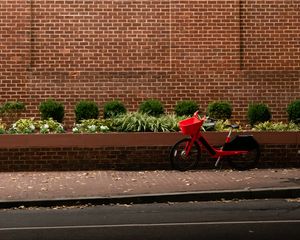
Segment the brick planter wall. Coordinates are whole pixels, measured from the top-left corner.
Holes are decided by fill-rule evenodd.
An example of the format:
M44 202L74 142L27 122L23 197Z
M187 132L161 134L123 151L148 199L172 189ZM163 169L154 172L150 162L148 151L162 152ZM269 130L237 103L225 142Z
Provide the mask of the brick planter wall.
M300 34L299 1L274 0L220 0L216 1L164 0L120 0L116 1L96 0L87 1L79 0L44 1L40 0L5 0L0 2L0 56L0 102L18 100L24 101L28 107L23 117L39 117L38 108L41 101L51 97L64 103L66 110L65 123L70 127L74 121L74 105L81 99L95 100L102 109L104 102L114 99L118 99L124 102L129 110L136 110L139 103L148 98L158 98L164 103L167 110L171 112L177 101L188 98L197 100L202 110L213 100L230 100L234 107L234 118L245 121L245 113L250 102L266 102L271 107L274 120L286 120L286 105L300 96L300 51L299 40Z
M169 154L171 147L175 142L183 137L180 133L114 133L112 134L85 134L81 135L71 134L43 135L0 135L0 171L32 171L47 170L51 171L56 170L85 170L108 169L136 170L155 169L170 169ZM261 158L258 167L300 167L300 132L275 133L260 132L254 134L261 147ZM226 133L219 133L209 132L205 134L209 142L213 144L219 144L224 141ZM213 168L214 162L213 163L204 152L198 168ZM223 167L227 167L225 161Z

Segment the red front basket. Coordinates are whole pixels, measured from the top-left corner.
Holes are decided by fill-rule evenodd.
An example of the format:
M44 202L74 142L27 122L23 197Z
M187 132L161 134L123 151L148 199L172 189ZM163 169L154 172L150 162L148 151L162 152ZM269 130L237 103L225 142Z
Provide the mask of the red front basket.
M183 134L188 135L193 135L197 133L199 129L202 125L203 124L203 120L195 117L191 117L191 118L186 119L179 122L179 126Z

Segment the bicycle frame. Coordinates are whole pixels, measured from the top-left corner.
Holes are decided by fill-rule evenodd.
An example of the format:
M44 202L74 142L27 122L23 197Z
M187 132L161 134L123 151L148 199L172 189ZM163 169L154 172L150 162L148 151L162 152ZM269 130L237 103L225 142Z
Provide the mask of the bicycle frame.
M221 158L226 156L230 156L246 154L249 152L245 150L234 150L224 151L221 146L221 148L216 148L210 145L207 141L202 134L200 127L195 135L191 135L191 141L188 142L184 150L187 156L188 156L193 145L195 141L200 145L202 145L209 153L212 158L217 158L217 160L215 166L217 166ZM229 143L231 139L232 130L230 130L225 140L225 143Z

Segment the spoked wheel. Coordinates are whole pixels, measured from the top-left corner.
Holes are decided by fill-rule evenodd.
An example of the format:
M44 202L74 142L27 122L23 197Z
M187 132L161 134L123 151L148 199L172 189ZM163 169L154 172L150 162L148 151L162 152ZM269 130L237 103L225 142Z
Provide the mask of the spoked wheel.
M174 145L170 153L170 159L172 167L177 170L184 171L192 169L196 167L201 156L201 150L199 144L195 141L190 151L189 155L186 154L185 149L191 140L191 139L187 138L181 140Z
M239 170L247 170L255 167L257 164L259 160L260 154L260 150L258 146L257 147L250 151L246 154L240 155L230 156L228 159L229 165L233 168Z

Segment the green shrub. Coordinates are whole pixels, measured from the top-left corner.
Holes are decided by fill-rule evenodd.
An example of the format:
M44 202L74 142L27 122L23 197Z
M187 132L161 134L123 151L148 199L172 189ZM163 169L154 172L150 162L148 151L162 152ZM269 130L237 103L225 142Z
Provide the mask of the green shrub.
M177 103L174 110L176 115L179 116L190 116L194 114L199 108L198 104L194 101L190 100L185 100Z
M107 118L115 117L121 114L125 114L127 112L126 108L122 102L118 101L109 101L111 102L107 102L104 106L104 116L105 120Z
M219 120L223 120L230 119L232 114L232 107L230 103L225 101L217 101L213 102L208 105L207 114L211 117Z
M257 103L259 104L253 104L249 105L248 112L248 120L251 126L253 126L256 124L263 122L269 121L271 118L271 113L268 106L266 104L262 103Z
M150 99L141 103L141 105L139 107L139 112L147 114L151 116L157 117L163 114L164 114L164 108L162 104L159 100L154 99Z
M290 121L291 121L295 123L300 123L300 100L296 100L292 102L288 105L287 111L288 115L289 122Z
M99 116L99 109L96 103L91 101L81 100L83 101L78 102L75 107L75 111L76 123L78 123L82 120L91 119L97 119Z
M40 104L39 109L39 110L41 114L41 118L42 120L46 120L51 118L56 121L60 123L64 122L63 121L64 115L64 108L63 104L56 101L52 99L48 99Z
M0 114L2 114L14 112L19 112L25 110L25 104L22 102L17 101L13 102L7 102L0 106Z

